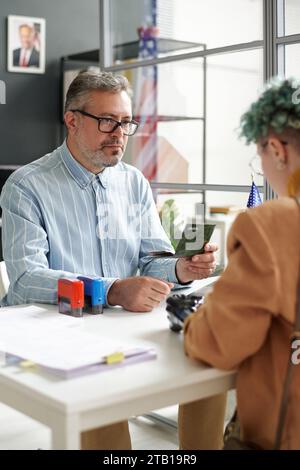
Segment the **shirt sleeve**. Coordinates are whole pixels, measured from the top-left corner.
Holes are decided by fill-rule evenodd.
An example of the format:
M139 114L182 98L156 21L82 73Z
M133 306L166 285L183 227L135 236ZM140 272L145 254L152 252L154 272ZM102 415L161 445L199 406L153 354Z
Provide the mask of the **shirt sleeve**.
M279 273L270 244L262 228L255 223L249 212L239 215L229 234L228 243L229 260L228 266L201 308L187 319L185 323L185 352L191 357L205 362L215 367L226 369L236 368L242 361L259 350L265 340L270 326L272 315L276 315L280 311L279 302L279 294L280 290Z
M66 271L50 269L48 260L49 252L49 245L46 231L44 227L43 219L39 204L34 195L29 188L15 183L8 180L3 189L1 196L2 218L2 239L3 255L10 283L8 293L1 301L2 306L37 302L42 303L57 304L57 280L62 277L76 278L84 273L74 273ZM106 293L116 278L104 278L105 289Z
M186 287L187 284L180 284L176 275L176 263L179 258L174 258L170 259L166 258L156 258L148 255L149 252L160 251L166 251L174 253L174 250L161 224L156 206L154 202L151 189L149 183L145 180L143 185L141 225L141 234L142 232L139 263L140 274L144 276L149 276L165 280L174 283L174 288Z

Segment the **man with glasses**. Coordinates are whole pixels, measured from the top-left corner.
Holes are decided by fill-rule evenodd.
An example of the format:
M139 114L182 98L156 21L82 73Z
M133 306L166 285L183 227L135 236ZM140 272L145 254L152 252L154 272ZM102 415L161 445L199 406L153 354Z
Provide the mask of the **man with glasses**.
M217 246L211 245L205 254L196 256L190 261L183 259L153 258L148 254L153 251L173 251L160 222L149 184L138 170L121 162L129 137L137 131L138 123L132 119L131 91L127 80L123 77L105 73L98 74L86 72L78 75L70 86L67 94L64 115L67 132L66 141L56 150L16 171L5 184L1 197L1 204L3 212L3 251L10 282L9 292L2 301L2 306L36 302L57 303L57 281L61 276L75 278L80 275L102 276L105 286L107 305L120 305L127 310L139 312L150 311L166 297L174 285L178 286L209 276L215 268L214 252ZM181 446L187 448L216 448L221 445L225 400L223 395L181 408L181 423L192 430L191 423L195 422L195 428ZM127 422L118 424L82 434L82 444L84 448L130 448L130 439ZM139 268L141 276L136 276Z

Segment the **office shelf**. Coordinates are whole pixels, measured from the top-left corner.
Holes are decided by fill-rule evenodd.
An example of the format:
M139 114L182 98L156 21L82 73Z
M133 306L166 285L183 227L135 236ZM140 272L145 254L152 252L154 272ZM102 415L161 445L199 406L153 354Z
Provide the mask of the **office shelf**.
M157 38L157 51L158 55L173 53L187 49L205 48L205 44L177 40L165 38ZM130 60L138 57L139 53L139 40L130 42L113 46L114 62L120 62ZM99 48L94 50L72 54L64 57L65 62L85 62L99 64L99 56L100 52Z

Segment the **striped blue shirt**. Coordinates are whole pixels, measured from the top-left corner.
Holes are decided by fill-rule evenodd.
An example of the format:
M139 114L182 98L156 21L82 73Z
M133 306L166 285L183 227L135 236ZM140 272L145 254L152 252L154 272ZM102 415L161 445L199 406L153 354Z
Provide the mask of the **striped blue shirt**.
M156 258L149 256L150 251L173 251L170 243L160 223L149 183L137 169L122 162L96 175L88 171L74 159L65 142L59 148L39 159L19 169L10 176L3 189L1 196L3 257L6 265L10 283L8 294L1 301L2 305L11 305L34 302L57 303L57 279L65 276L74 278L80 275L94 275L102 277L105 283L106 294L115 279L135 276L139 270L140 274L167 280L174 283L178 282L175 272L176 259Z

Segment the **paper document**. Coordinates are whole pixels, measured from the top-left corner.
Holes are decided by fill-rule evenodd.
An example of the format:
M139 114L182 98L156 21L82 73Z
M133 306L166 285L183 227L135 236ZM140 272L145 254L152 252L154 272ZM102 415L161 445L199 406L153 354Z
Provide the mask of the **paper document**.
M55 312L49 312L46 308L34 306L25 306L7 310L0 308L0 351L27 360L44 367L55 370L69 372L100 364L106 364L107 356L122 352L125 360L137 356L141 357L144 353L150 353L153 358L153 350L109 338L84 331L84 318L76 318L65 316Z

